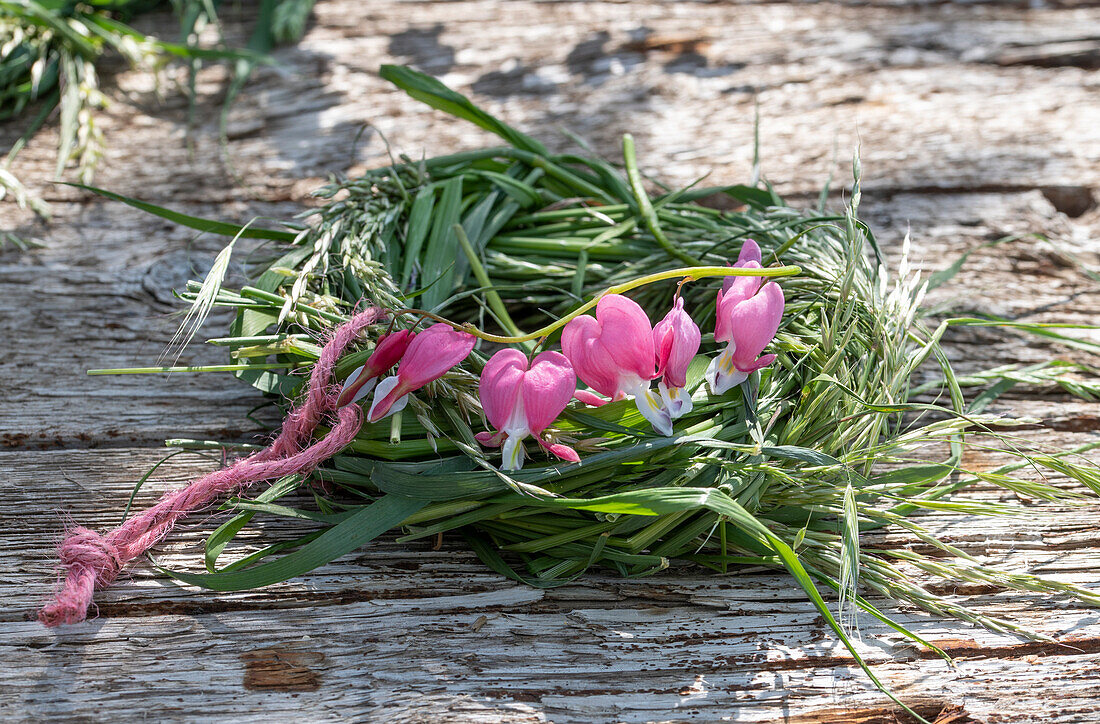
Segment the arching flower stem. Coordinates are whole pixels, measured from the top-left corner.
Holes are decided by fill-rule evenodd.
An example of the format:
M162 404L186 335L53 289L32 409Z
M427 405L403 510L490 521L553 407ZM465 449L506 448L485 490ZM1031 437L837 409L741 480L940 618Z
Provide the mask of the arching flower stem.
M443 323L487 341L502 344L518 344L535 340L553 333L575 318L594 308L601 298L610 294L622 294L633 289L650 284L671 279L682 279L689 281L712 277L753 276L771 278L793 276L801 273L801 268L793 265L761 268L741 268L726 266L709 266L683 267L647 275L607 288L583 304L559 319L531 333L503 336L485 332L471 323L460 324L428 311L412 308L396 310L394 315L415 314Z

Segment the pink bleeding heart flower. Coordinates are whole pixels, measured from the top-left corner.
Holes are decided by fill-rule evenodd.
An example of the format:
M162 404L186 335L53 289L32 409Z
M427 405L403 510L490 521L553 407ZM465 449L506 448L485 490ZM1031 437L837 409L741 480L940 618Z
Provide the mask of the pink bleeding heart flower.
M547 451L567 461L578 462L580 457L573 449L563 444L548 444L540 435L561 413L572 398L576 383L574 371L568 359L558 352L546 351L536 356L529 366L526 356L517 349L503 349L494 354L483 369L479 384L479 396L488 421L496 429L496 433L480 433L475 436L481 443L491 447L503 445L503 470L522 469L524 457L523 439L530 435Z
M369 422L375 422L404 408L408 399L408 394L443 376L446 372L466 358L476 342L475 336L440 323L431 326L415 336L408 345L399 365L397 375L389 377L378 383L368 417Z
M744 243L739 253L738 260L731 266L742 268L748 266L749 262L754 262L758 268L762 265L762 253L758 244L752 239L747 239ZM726 293L735 281L744 277L731 276L724 279L722 290Z
M658 374L661 378L658 387L659 393L673 420L690 412L693 408L691 397L685 390L687 369L698 351L701 341L700 328L683 308L683 298L677 297L671 310L653 329L653 338L656 356Z
M650 381L655 378L655 354L652 329L647 315L637 303L621 295L608 294L597 302L595 317L584 315L576 317L565 326L562 335L562 349L580 379L597 392L617 400L632 395L639 410L659 433L672 435L671 417L660 398L650 390Z
M782 289L774 282L763 283L762 277L736 277L727 289L718 293L715 338L716 342L727 342L726 348L708 366L706 378L714 394L722 394L745 380L754 371L770 365L777 357L773 354L758 356L774 337L780 325L785 303ZM759 263L751 260L744 264L743 268L759 268Z
M363 366L352 373L345 381L337 406L341 406L358 400L370 393L378 377L394 366L404 354L415 334L410 330L403 329L391 333L379 339L371 355Z

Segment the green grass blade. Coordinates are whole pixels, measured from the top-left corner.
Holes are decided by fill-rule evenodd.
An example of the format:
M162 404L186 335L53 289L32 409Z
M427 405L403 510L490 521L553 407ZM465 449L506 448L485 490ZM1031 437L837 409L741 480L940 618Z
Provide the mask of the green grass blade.
M439 202L432 215L432 228L422 259L421 281L430 285L422 295L421 306L429 310L434 310L455 291L455 263L461 253L453 227L460 219L462 196L462 177L456 177L443 183Z
M238 571L198 574L161 568L164 573L183 582L217 591L233 591L250 589L281 582L308 572L356 549L396 526L426 505L425 501L387 494L330 529L298 550L276 560Z
M287 242L293 242L299 233L265 228L257 228L195 217L86 184L74 183L65 184L88 191L112 200L121 202L143 211L195 230L231 237L239 235L243 238L253 238Z
M225 548L254 516L255 512L247 511L235 516L218 527L207 539L204 545L204 562L207 570L211 573L217 572L216 563ZM270 502L278 499L299 487L302 481L302 476L295 475L282 478L260 493L256 500L260 502Z
M380 71L381 77L392 83L412 97L432 107L473 123L484 129L496 134L517 148L541 155L546 155L547 151L543 144L513 128L479 108L465 96L451 89L433 77L405 66L383 65Z

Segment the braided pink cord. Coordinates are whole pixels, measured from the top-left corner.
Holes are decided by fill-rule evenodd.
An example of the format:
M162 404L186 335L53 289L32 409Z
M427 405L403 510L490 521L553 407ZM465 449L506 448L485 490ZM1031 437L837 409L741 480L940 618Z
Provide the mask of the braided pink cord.
M228 493L239 491L256 482L309 471L341 450L353 440L361 427L361 411L358 405L336 406L341 389L331 383L335 365L346 348L370 324L383 315L379 308L369 308L335 329L312 370L305 401L289 414L275 440L266 448L165 495L152 507L105 536L84 527L73 528L58 548L60 562L66 573L65 582L53 601L39 611L39 620L47 626L77 623L85 619L95 590L109 587L125 565L162 540L179 520ZM335 413L336 423L324 438L311 445L307 445L322 417Z

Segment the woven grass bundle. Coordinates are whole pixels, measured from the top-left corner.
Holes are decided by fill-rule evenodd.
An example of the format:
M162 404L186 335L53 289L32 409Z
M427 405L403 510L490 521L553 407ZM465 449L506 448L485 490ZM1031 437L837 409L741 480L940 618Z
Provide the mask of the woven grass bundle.
M767 185L652 190L638 170L632 138L624 137L622 165L585 155L555 154L428 76L400 67L385 67L382 74L416 99L495 133L508 145L413 161L408 159L320 189L325 205L276 230L187 217L131 199L121 199L174 221L233 238L205 280L194 282L180 295L192 305L179 340L191 337L214 306L237 310L229 334L208 341L227 349L229 360L210 371L230 371L289 410L300 397L330 331L366 308L383 310L332 369L337 380L349 380L388 335L442 323L479 339L462 363L412 393L402 411L361 427L349 445L308 474L291 474L226 502L236 513L209 536L205 574L171 572L182 581L224 591L267 585L309 571L393 529L406 541L460 535L488 567L509 578L539 587L562 585L595 569L641 578L675 565L728 575L759 566L787 570L874 682L879 683L848 639L859 614L876 617L919 644L947 656L888 617L864 597L869 592L1003 632L1040 637L929 591L928 581L970 582L1062 595L1096 605L1100 595L1080 587L985 565L920 525L922 511L1015 516L1024 508L965 495L978 482L1050 501L1089 502L1100 489L1100 471L1085 454L1100 443L1073 450L1042 449L1013 431L1037 421L986 413L988 405L1013 384L1058 385L1071 394L1096 400L1100 386L1088 367L1063 361L957 376L940 342L956 326L1006 326L1094 354L1099 348L1044 325L983 318L934 318L922 303L927 288L945 283L959 265L925 280L909 266L904 248L892 273L871 230L859 219L859 162L849 203L841 213L792 209ZM479 434L488 431L478 380L491 355L509 346L527 355L557 347L563 327L610 294L629 296L655 322L679 299L703 332L699 353L686 369L692 410L675 420L671 435L659 434L629 398L594 407L575 400L540 434L543 446L564 445L578 452L578 462L561 461L528 442L527 465L510 471ZM703 378L722 345L714 340L717 293L747 243L758 244L763 260L756 274L780 285L786 305L769 351L776 359L721 395ZM224 565L221 556L251 521L270 514L312 521L318 526L296 540L280 540ZM236 245L245 237L267 241L252 257L252 283L236 290L222 284ZM922 547L862 547L861 534L889 526L908 533ZM995 470L968 470L964 454L970 449L1001 449L1016 461ZM1026 471L1057 472L1061 487ZM698 202L724 196L729 212Z

